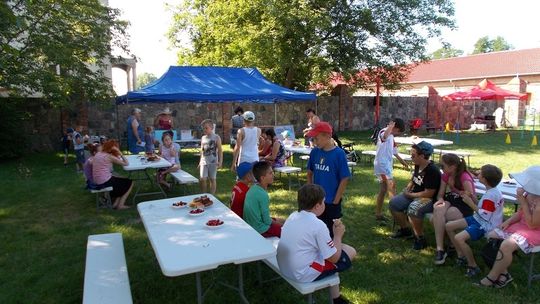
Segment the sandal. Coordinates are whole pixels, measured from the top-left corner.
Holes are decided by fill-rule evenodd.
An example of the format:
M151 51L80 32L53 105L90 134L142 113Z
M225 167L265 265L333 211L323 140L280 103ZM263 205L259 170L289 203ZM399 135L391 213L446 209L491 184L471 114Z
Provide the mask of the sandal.
M513 277L509 274L511 273L501 273L497 281L498 283L496 287L498 288L502 288L506 286L511 282L513 281ZM501 282L501 278L504 278L503 282L502 280Z
M477 282L476 282L472 284L479 287L496 288L501 288L496 286L499 286L500 284L501 283L497 280L493 280L487 276L484 277L484 278ZM487 279L491 284L489 285L483 284L482 281L483 279Z

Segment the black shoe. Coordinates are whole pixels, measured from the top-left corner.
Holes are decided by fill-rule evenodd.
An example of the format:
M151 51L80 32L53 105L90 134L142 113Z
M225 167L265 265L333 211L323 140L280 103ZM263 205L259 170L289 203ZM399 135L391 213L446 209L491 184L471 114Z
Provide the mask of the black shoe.
M467 260L465 256L460 256L462 257L457 257L456 260L456 267L464 267L468 265L468 264Z
M481 273L481 269L477 266L471 267L472 266L467 266L467 270L465 276L469 277L470 278L474 277Z
M445 262L446 256L447 258L447 253L445 251L441 250L437 250L436 252L436 256L434 262L437 265L443 265Z
M455 247L454 247L450 245L446 248L446 252L448 257L452 257L457 254Z
M414 251L415 250L421 250L427 247L427 242L424 236L420 236L416 238L415 238L413 246Z
M413 236L412 232L410 228L400 228L390 237L394 239L403 238L409 238Z
M333 299L333 304L347 304L351 303L350 301L341 295L338 297Z

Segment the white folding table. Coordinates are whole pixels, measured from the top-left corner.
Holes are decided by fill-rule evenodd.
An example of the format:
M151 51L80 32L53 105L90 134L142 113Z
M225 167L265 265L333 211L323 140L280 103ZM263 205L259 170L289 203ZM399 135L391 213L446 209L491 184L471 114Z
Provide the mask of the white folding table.
M161 194L165 197L168 197L158 182L154 182L154 181L147 170L156 170L162 168L167 168L171 166L171 163L161 157L156 161L147 161L145 155L127 155L128 165L123 167L124 170L129 172L129 178L138 181L148 181L151 185L156 184L160 191L158 192L150 192L140 193L141 186L140 182L136 184L136 190L134 194L132 200L135 204L135 199L139 196L144 196L148 195ZM137 177L132 177L132 172L137 172L139 173ZM144 177L140 178L140 173L144 173Z
M432 146L451 145L453 144L453 141L437 139L429 138L422 138L415 136L411 136L413 137L394 137L394 140L396 143L403 144L411 145L416 144L422 141L424 141L431 144Z
M137 205L138 210L161 269L164 275L171 277L194 273L196 274L197 297L198 303L202 303L204 297L202 289L200 273L204 271L215 269L222 265L234 263L238 265L238 286L224 285L237 290L244 302L248 303L244 294L243 285L242 264L275 256L277 250L256 231L216 198L210 194L205 194L213 201L213 205L205 210L201 216L189 216L190 207L178 209L172 208L172 203L180 201L188 202L203 194L194 195L144 202ZM224 222L223 226L216 229L207 228L206 223L209 219L220 219Z
M515 204L516 211L519 204L517 197L517 188L520 186L513 179L509 179L500 182L497 187L501 192L505 201ZM475 190L478 194L482 194L486 192L486 188L484 184L482 184L477 178L474 181Z

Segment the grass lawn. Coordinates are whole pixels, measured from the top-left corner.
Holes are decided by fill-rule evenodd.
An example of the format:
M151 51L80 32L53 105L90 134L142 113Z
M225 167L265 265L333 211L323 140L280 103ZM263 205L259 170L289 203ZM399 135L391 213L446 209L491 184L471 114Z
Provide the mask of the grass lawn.
M82 299L87 237L91 234L122 232L133 298L135 303L196 303L195 275L189 275L173 278L165 277L161 272L136 208L123 211L95 210L95 197L83 189L84 177L75 173L74 164L64 168L60 154L49 153L30 155L18 160L0 163L0 294L0 303L80 303ZM540 292L540 282L534 282L531 289L527 291L525 266L528 260L523 254L518 254L510 270L516 280L502 290L474 287L464 275L464 270L454 267L452 258L443 266L433 265L434 248L430 247L419 252L412 250L412 241L390 240L391 226L378 226L373 217L375 198L378 186L372 172L372 165L364 163L356 167L354 179L349 183L344 202L344 222L347 228L344 241L358 249L358 256L353 264L353 269L341 275L343 294L355 303L537 303ZM520 171L531 165L540 163L540 148L531 146L531 137L527 132L521 140L521 131L511 132L512 145L505 145L505 132L466 134L459 135L459 142L448 148L466 150L476 154L470 158L472 167L478 168L487 163L498 165L505 173ZM253 303L298 303L305 300L283 280L272 281L262 286L257 285L255 263L245 266L246 296ZM275 182L270 191L272 215L285 218L296 209L296 192L286 190L288 181L284 178ZM228 204L234 179L229 168L219 170L217 198ZM206 303L237 303L240 299L234 291L216 287L206 296ZM368 132L345 132L340 135L343 142L355 141L357 150L373 150ZM195 152L184 152L182 156L182 168L196 176L196 164L198 160ZM235 266L227 265L219 268L214 274L232 282L235 278ZM405 186L410 173L396 167L395 173L399 190ZM433 229L426 223L426 234L430 245L434 245ZM225 150L225 166L230 166L231 154L227 146ZM327 293L317 293L317 301L324 304ZM268 278L274 273L263 265L263 275ZM203 284L209 282L212 272L203 273ZM170 196L181 196L183 191L177 186ZM198 186L190 186L187 193L198 193ZM513 211L513 206L507 206L505 212L508 217ZM456 141L455 135L446 133L445 138ZM472 247L479 249L484 242L476 242ZM488 271L480 260L484 275ZM197 257L179 256L178 258L192 259Z

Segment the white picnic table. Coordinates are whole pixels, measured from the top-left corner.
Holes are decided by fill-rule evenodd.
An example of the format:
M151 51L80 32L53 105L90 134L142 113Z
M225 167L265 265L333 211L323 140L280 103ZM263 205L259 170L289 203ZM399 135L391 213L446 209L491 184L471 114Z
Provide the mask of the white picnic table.
M517 189L519 186L514 179L508 179L500 182L497 187L501 192L506 202L510 202L516 205L516 211L518 206L517 193ZM477 194L482 194L486 192L486 188L484 184L481 183L478 179L474 179L475 190Z
M288 145L284 146L284 148L285 150L293 153L298 153L308 155L311 153L312 149L311 147L307 146L295 146Z
M194 138L192 139L178 139L174 140L174 142L179 144L181 148L192 147L192 148L196 148L200 146L201 139Z
M239 293L243 301L247 303L243 289L242 264L275 256L277 250L268 241L216 198L210 194L198 194L186 196L145 202L138 204L138 210L161 269L165 276L174 277L192 273L196 274L197 299L199 304L203 302L203 293L201 283L201 272L218 268L221 265L234 263L238 265L238 287L234 287ZM201 195L206 195L213 201L213 205L209 207L199 216L193 216L189 214L190 208L186 207L178 209L172 208L172 204L179 201L188 202ZM211 219L219 219L225 222L222 226L216 229L211 229L206 226L207 221ZM223 285L233 287L227 284Z
M413 136L409 137L394 137L394 140L396 143L403 144L411 145L416 144L422 141L424 141L431 144L432 146L451 145L453 144L453 141L437 139L429 138L423 138L416 136Z
M140 193L141 183L136 183L136 190L133 196L132 202L135 202L136 197L156 194L162 194L165 198L167 195L159 184L160 183L155 182L148 171L153 171L162 168L167 168L171 166L170 162L161 157L155 161L147 161L146 156L144 155L127 155L128 165L123 167L124 170L129 172L129 178L139 181L148 181L151 185L156 184L160 191L158 192L148 192ZM132 177L132 173L138 173L136 177ZM143 177L140 175L143 174Z

